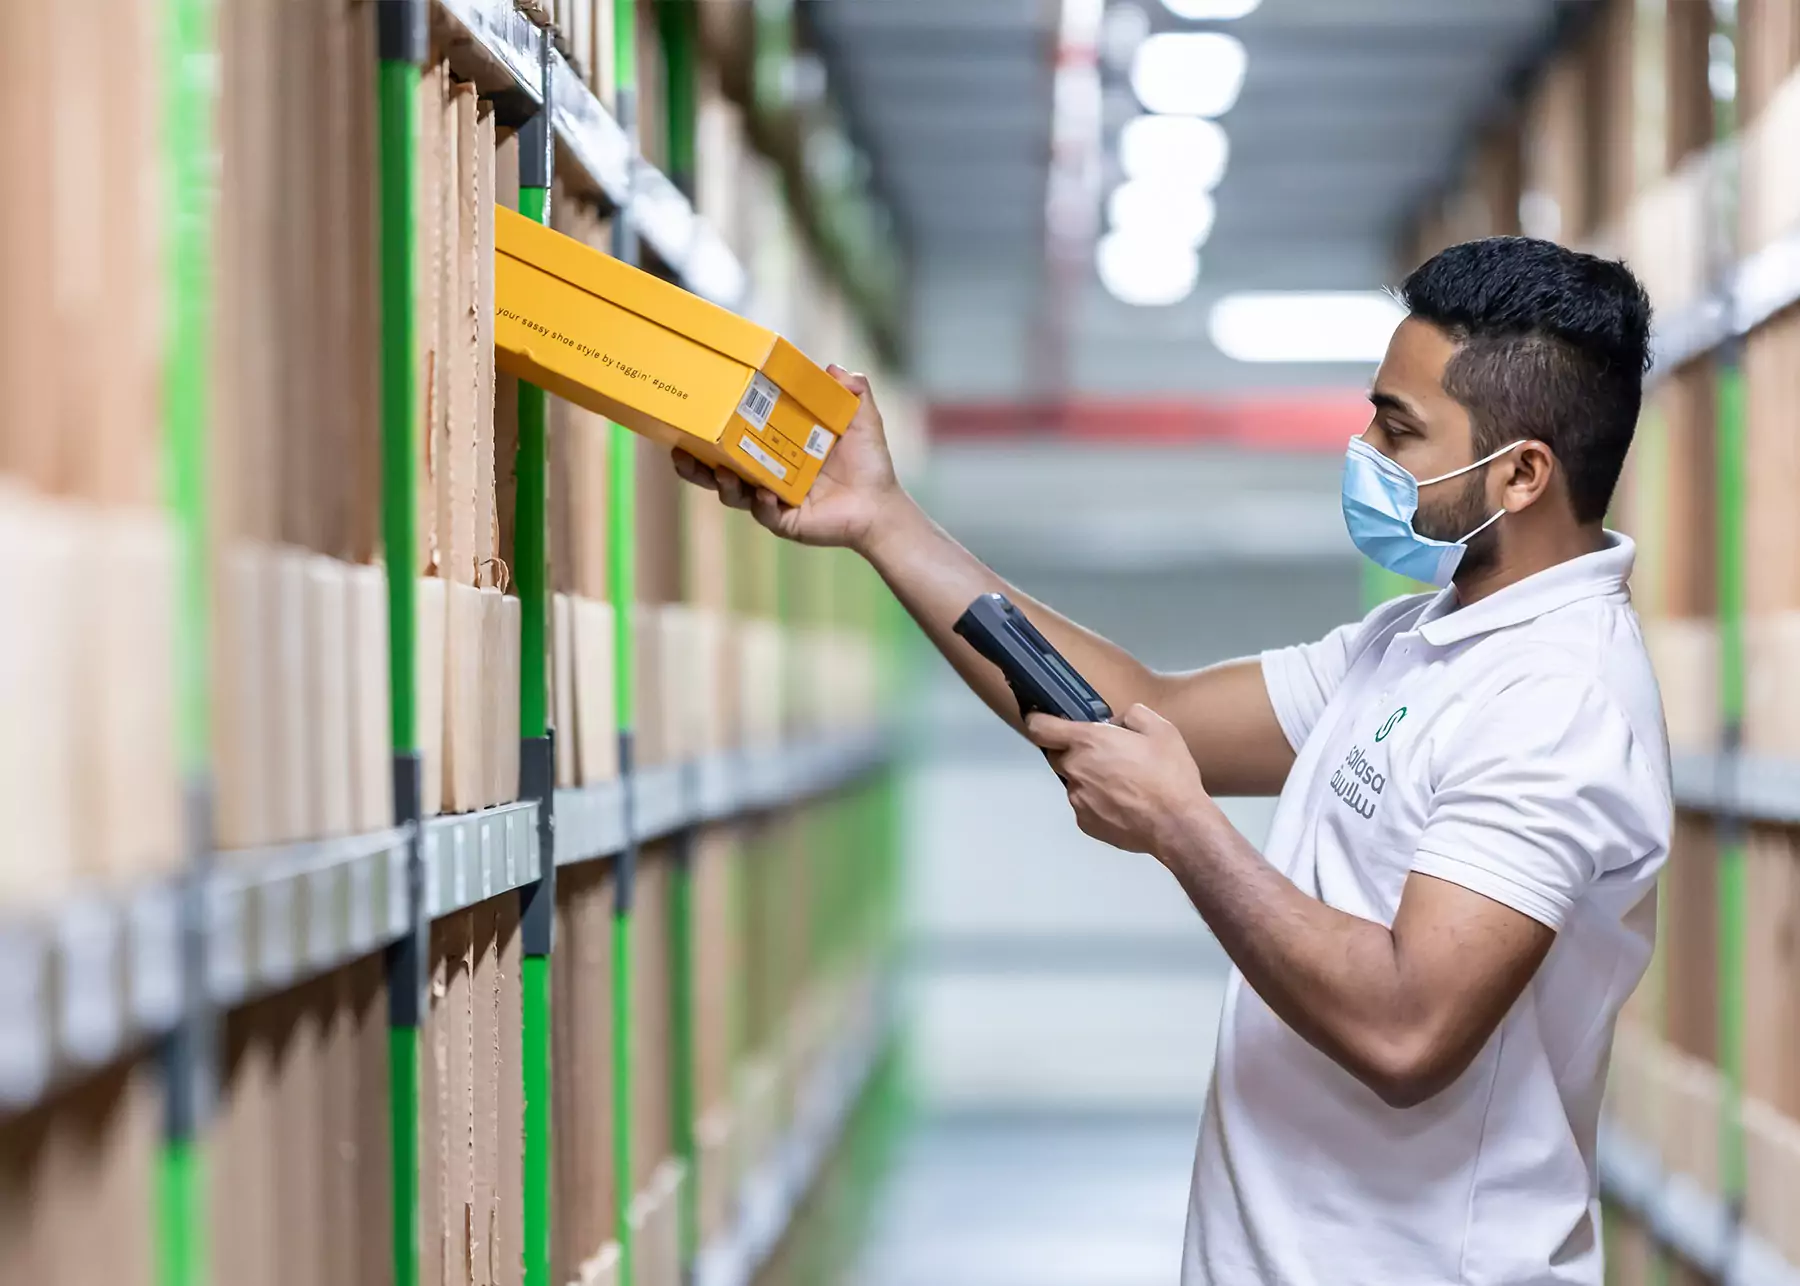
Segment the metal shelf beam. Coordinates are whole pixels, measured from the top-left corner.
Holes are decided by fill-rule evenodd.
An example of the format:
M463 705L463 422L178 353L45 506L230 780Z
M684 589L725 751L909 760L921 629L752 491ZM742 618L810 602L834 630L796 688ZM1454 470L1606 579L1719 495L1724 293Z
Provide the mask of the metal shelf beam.
M123 1052L172 1029L183 1013L180 894L172 881L116 897L80 897L40 917L0 924L0 1110L26 1109L72 1075L111 1062Z
M1746 753L1676 754L1672 762L1675 799L1680 807L1701 812L1729 814L1747 821L1789 825L1800 824L1800 761Z
M171 881L117 895L82 896L43 913L0 922L0 1111L22 1111L83 1070L99 1067L175 1027L184 1010L180 886ZM217 854L201 887L203 984L208 1003L227 1009L321 975L403 938L413 923L407 873L409 826L372 834ZM684 829L805 801L840 788L878 768L892 751L889 739L866 734L643 770L631 778L633 824L639 843L664 838ZM529 801L423 823L425 918L435 919L529 884L542 869L536 803ZM622 780L590 788L556 792L556 861L560 865L616 856L626 846L626 786Z
M1652 1150L1615 1129L1602 1126L1598 1155L1601 1189L1606 1198L1636 1218L1657 1242L1722 1286L1800 1286L1800 1269L1786 1262L1775 1249L1734 1221L1723 1201L1686 1176L1666 1173Z
M322 974L385 946L409 929L408 830L399 828L373 834L218 855L202 890L207 998L220 1007L230 1007Z
M1724 285L1683 309L1657 317L1654 340L1655 361L1653 378L1661 379L1688 362L1702 356L1745 334L1800 300L1800 228L1738 261L1724 275Z
M423 893L425 918L435 920L519 888L536 880L541 868L537 821L538 804L527 800L463 815L442 816L428 820L423 827Z

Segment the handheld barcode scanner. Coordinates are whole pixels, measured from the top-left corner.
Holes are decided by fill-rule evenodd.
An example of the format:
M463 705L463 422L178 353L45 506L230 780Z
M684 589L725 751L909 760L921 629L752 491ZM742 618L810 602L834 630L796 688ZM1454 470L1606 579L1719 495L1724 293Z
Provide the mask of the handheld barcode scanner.
M974 601L953 627L978 653L1001 670L1017 700L1022 718L1039 712L1074 721L1109 722L1113 715L1108 705L1003 594L989 592Z

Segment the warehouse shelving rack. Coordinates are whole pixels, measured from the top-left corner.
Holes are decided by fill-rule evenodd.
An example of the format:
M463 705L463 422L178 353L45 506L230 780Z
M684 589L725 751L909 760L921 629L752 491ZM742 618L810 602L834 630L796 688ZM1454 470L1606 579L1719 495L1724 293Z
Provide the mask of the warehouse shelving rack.
M1653 1150L1613 1128L1603 1128L1599 1153L1602 1191L1608 1200L1635 1217L1657 1245L1710 1278L1734 1286L1800 1286L1800 1269L1742 1224L1747 1180L1743 1121L1746 951L1749 890L1747 839L1751 824L1800 825L1800 762L1742 750L1746 694L1746 405L1742 351L1750 332L1800 301L1800 228L1745 256L1736 252L1739 151L1735 102L1715 106L1714 139L1705 174L1707 286L1687 307L1657 316L1652 384L1699 360L1714 362L1716 564L1721 749L1711 754L1675 754L1671 767L1676 807L1710 816L1717 844L1717 986L1718 1062L1722 1080L1718 1143L1720 1193L1709 1192L1683 1175L1665 1173Z
M520 802L465 815L422 818L414 700L416 497L412 209L417 76L435 31L457 75L476 84L522 132L521 207L546 220L551 178L615 211L621 256L636 262L639 239L665 274L724 306L743 306L746 271L691 203L693 104L671 102L679 183L640 157L631 120L634 4L615 0L622 120L607 111L541 29L505 0L380 0L378 7L382 335L383 533L388 562L396 826L378 833L220 855L211 841L207 459L216 0L167 0L165 114L170 200L166 256L171 300L164 414L169 451L169 501L183 539L177 687L183 773L189 785L188 868L175 879L120 893L86 895L0 923L0 1113L27 1110L79 1075L150 1046L159 1048L168 1107L157 1193L161 1286L201 1286L206 1281L204 1195L198 1143L215 1096L215 1037L220 1013L385 949L390 971L395 1281L418 1283L417 1106L430 922L502 895L521 897L524 1007L526 1283L549 1286L549 972L556 869L604 860L618 865L614 1040L619 1173L629 1172L630 876L637 846L832 795L890 771L893 739L877 732L634 771L631 752L632 470L615 466L611 526L622 760L619 779L590 789L555 789L547 696L547 463L544 394L521 387L517 575L523 612ZM704 1249L695 1245L692 1184L684 1185L683 1259L717 1286L749 1281L781 1237L888 1047L885 1001L843 1038L801 1095L792 1133L736 1200L737 1225ZM691 1060L691 930L676 923L677 1061ZM631 1286L629 1184L619 1185L623 1286ZM614 465L629 460L633 440L614 426ZM690 1175L695 1161L691 1126L675 1135ZM676 917L690 914L677 865ZM675 1105L692 1115L691 1083ZM694 57L692 26L677 56Z
M1719 1109L1705 1164L1716 1164L1717 1181L1711 1191L1659 1155L1649 1138L1631 1137L1611 1119L1602 1125L1598 1156L1602 1196L1644 1230L1657 1254L1652 1280L1666 1281L1677 1263L1725 1283L1800 1284L1800 1264L1789 1263L1745 1223L1747 1171L1744 1114L1746 1054L1754 1032L1745 1005L1751 941L1750 828L1800 825L1800 761L1744 750L1748 439L1743 348L1752 332L1800 301L1800 230L1791 230L1755 253L1739 254L1737 228L1742 149L1735 101L1713 101L1710 119L1699 123L1705 154L1687 156L1673 181L1682 183L1681 267L1705 284L1683 305L1658 309L1651 387L1700 362L1713 368L1713 529L1682 534L1713 545L1718 653L1716 748L1707 754L1676 753L1672 765L1674 803L1712 831L1717 905L1709 925L1687 927L1712 955L1694 960L1715 977L1707 992L1715 1014ZM1744 48L1725 6L1670 35L1653 16L1647 42L1658 77L1690 76L1706 95L1705 69L1724 40L1741 54ZM1605 94L1616 50L1599 51L1564 30L1570 68ZM1371 605L1413 587L1377 572L1365 578L1365 598ZM1609 206L1588 212L1588 223L1630 228L1638 211ZM1461 230L1458 235L1519 231L1513 216L1489 205L1487 228ZM1641 107L1588 98L1584 111L1641 111ZM1531 130L1529 111L1495 124L1496 131ZM1622 146L1617 133L1585 137L1582 147ZM1574 144L1544 137L1522 141L1547 153ZM1638 4L1630 21L1675 7ZM1630 177L1616 197L1621 205L1638 196ZM1598 39L1619 39L1626 28L1608 24ZM1676 38L1695 47L1674 53L1662 42ZM1670 230L1662 206L1645 212ZM1593 190L1576 196L1578 205L1599 199ZM1612 5L1622 23L1633 5ZM1658 176L1672 153L1653 163ZM1651 471L1661 478L1660 452Z

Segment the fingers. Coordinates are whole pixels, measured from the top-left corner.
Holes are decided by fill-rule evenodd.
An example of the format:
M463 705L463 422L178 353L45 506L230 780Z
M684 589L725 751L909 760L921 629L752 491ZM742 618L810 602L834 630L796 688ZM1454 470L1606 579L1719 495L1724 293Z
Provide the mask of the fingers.
M1138 703L1130 707L1118 720L1118 725L1145 736L1157 736L1173 726L1145 705Z
M847 389L862 398L871 395L871 387L866 375L849 372L840 366L833 364L827 367L829 374Z
M688 453L676 448L672 453L673 468L680 478L691 484L717 493L719 489L718 483L713 471Z
M721 500L728 506L736 509L747 510L752 509L752 500L753 488L739 476L727 469L717 468L713 471Z
M1025 733L1029 740L1042 749L1054 752L1066 751L1078 744L1083 735L1084 725L1052 716L1040 713L1030 715L1025 722Z
M785 505L771 492L762 488L756 488L752 496L750 508L757 521L765 528L780 534L783 516L790 507Z

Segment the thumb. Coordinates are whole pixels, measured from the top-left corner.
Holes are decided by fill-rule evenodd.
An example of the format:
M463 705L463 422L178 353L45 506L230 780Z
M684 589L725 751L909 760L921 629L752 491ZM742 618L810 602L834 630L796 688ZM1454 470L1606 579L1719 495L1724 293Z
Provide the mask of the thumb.
M1143 703L1138 703L1131 706L1118 720L1120 725L1139 734L1152 737L1160 737L1173 731L1173 726Z

